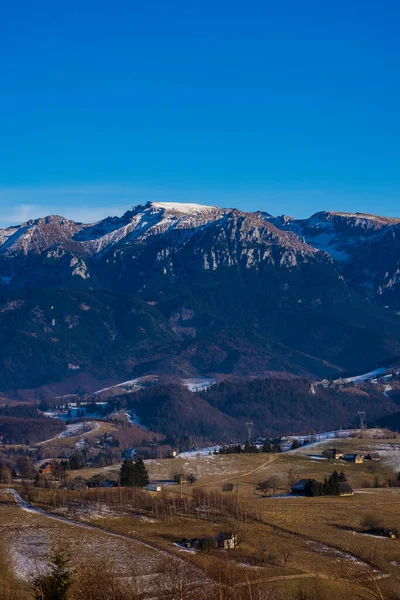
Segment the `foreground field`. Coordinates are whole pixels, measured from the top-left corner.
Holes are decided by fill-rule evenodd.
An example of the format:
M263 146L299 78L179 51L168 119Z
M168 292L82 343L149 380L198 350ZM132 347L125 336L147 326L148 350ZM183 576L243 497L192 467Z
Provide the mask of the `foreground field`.
M138 492L124 488L87 490L83 492L39 489L34 492L34 506L45 511L40 514L15 504L15 497L5 490L1 494L0 523L9 547L13 572L23 589L29 570L40 565L46 550L57 540L64 540L72 550L73 560L77 566L93 558L113 564L119 578L129 577L138 582L156 579L164 559L179 561L200 573L213 585L223 585L224 594L247 598L254 593L268 593L268 598L383 598L387 600L400 597L400 540L366 534L361 526L364 516L373 515L387 528L400 530L400 487L378 487L394 476L391 464L398 451L398 441L354 439L325 442L283 454L210 455L146 461L152 481L163 482L163 493ZM350 497L292 497L287 493L293 480L310 477L321 480L335 469L343 470L356 493ZM222 531L233 531L240 542L235 550L228 551L211 549L207 552L195 552L178 545L181 538L212 538ZM348 464L341 461L321 460L319 455L323 449L333 445L346 451L364 452L375 450L385 459L379 463ZM277 480L274 495L265 497L256 489L259 482L272 475ZM174 473L193 474L197 477L196 483L179 486L171 481ZM89 477L103 469L79 470L80 476ZM233 491L223 492L223 483L232 483ZM107 467L105 473L117 475L117 467ZM149 594L151 589L145 585L140 594ZM141 572L132 575L132 564Z

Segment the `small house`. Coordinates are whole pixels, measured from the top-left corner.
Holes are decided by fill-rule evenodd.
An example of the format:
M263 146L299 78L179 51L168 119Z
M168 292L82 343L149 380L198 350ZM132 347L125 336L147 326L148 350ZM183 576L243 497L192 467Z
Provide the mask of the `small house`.
M339 495L342 496L353 496L354 494L354 492L350 485L346 482L339 482L338 487L339 485Z
M178 454L179 453L175 450L171 450L167 455L166 458L176 458Z
M343 456L343 452L340 452L338 449L334 448L330 448L325 450L321 453L324 458L336 460L342 458Z
M216 536L215 540L218 547L226 550L235 549L238 544L237 535L232 532L222 532Z
M162 490L162 485L160 484L154 483L150 483L146 486L146 490L148 491L155 492L161 492Z
M52 463L50 462L44 462L46 463L42 463L39 468L39 473L42 475L50 476L52 475L53 467Z
M134 448L128 448L130 449L125 450L122 455L122 458L129 460L132 459L132 460L135 459L136 453L136 449Z
M214 548L215 548L215 542L212 538L208 537L209 538L183 538L178 544L182 546L187 549L197 550L203 552L207 552Z
M110 479L105 479L105 480L101 482L100 487L109 488L118 487L118 483L116 480Z
M292 494L297 495L305 495L306 490L310 483L316 480L313 479L302 479L291 486Z
M363 458L360 454L354 453L343 454L343 460L346 460L344 461L354 463L358 464L363 463Z
M380 461L381 459L380 455L378 453L374 452L371 452L364 456L364 460L371 461Z

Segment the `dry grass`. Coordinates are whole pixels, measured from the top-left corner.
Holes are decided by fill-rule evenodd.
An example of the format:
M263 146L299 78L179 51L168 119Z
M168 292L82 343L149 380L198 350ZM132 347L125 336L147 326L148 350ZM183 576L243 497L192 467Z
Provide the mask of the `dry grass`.
M400 528L400 488L360 488L367 480L372 486L377 476L382 480L392 475L388 460L397 452L395 440L356 440L333 440L289 453L269 455L230 455L146 461L153 480L169 480L175 472L194 473L198 478L195 485L184 485L184 497L189 498L197 488L221 492L222 482L236 483L233 495L235 499L238 485L243 521L239 526L243 534L242 543L229 557L226 569L234 569L236 583L272 579L271 585L288 592L302 586L311 590L316 584L302 577L319 575L318 585L333 598L368 598L368 589L371 585L369 572L389 574L391 578L380 582L385 597L392 598L390 589L400 587L400 541L368 536L358 532L363 515L374 513L385 526ZM73 513L74 518L101 526L109 531L143 540L212 574L216 559L221 560L221 550L207 554L185 552L173 544L181 537L209 537L236 525L227 514L210 521L177 514L165 522L136 514L128 507L124 511L113 514L98 505L92 509ZM20 534L28 545L30 532L35 532L32 544L37 546L62 533L72 540L74 555L83 560L95 550L124 564L127 546L132 547L148 570L157 554L155 550L147 549L135 541L110 538L106 532L79 529L75 526L62 524L3 503L0 507L0 523L18 527L18 536L11 535L13 544L18 544ZM321 480L335 469L343 470L357 493L349 498L326 497L320 498L262 498L255 490L256 484L271 474L278 475L281 494L287 492L292 478L313 477ZM387 454L381 463L348 464L341 461L314 461L310 454L320 454L323 448L332 446L362 453L372 450ZM40 501L51 508L51 491L42 490ZM88 477L105 469L87 469L74 473ZM165 487L167 495L179 495L179 485ZM107 467L106 471L117 471L119 467ZM286 575L297 579L283 579Z
M102 421L94 421L95 428L88 432L84 432L74 436L66 437L56 437L44 442L40 443L47 457L55 457L62 456L67 451L71 451L75 448L78 441L83 439L87 439L90 441L99 436L117 431L117 427L109 423Z

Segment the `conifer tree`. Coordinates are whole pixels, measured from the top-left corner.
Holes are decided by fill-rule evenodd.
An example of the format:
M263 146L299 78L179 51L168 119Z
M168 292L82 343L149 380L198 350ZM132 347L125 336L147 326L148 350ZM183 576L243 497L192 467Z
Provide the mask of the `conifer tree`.
M132 485L136 487L145 487L150 483L148 472L145 466L143 459L139 458L137 462L134 464L133 481Z
M125 487L130 486L135 486L135 465L131 459L125 459L121 467L120 472L120 485Z
M272 447L272 452L274 453L278 453L282 451L279 443L275 443Z
M261 452L266 453L270 453L271 451L271 445L268 439L266 439L263 444L261 451Z
M33 578L30 583L34 599L37 600L66 600L68 591L72 583L73 577L73 573L70 564L70 560L64 551L61 549L53 552L49 558L47 568L44 573L38 575Z

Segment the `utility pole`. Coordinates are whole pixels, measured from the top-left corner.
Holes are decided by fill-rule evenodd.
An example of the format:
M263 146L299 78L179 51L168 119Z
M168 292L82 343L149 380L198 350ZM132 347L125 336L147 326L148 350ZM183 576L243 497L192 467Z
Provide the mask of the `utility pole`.
M239 483L237 483L236 486L237 487L236 494L236 501L238 505L239 502Z
M364 411L358 411L357 415L359 416L360 422L360 429L363 430L365 429L365 420L366 412Z
M181 473L179 480L180 484L180 497L182 500L183 496L183 477Z
M246 425L248 433L248 442L250 443L252 439L252 432L254 425L254 423L252 422L246 422Z

